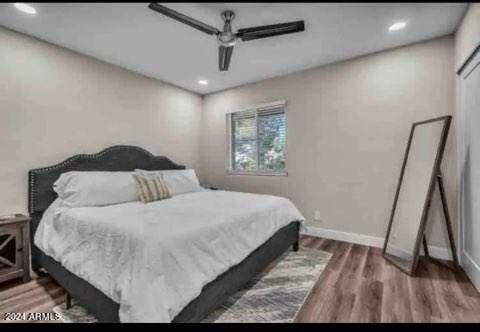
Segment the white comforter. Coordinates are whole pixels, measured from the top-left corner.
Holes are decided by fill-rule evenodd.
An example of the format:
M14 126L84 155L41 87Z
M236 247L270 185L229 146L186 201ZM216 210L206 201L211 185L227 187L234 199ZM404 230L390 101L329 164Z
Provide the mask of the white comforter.
M192 300L199 295L203 286L242 260L272 236L277 230L295 220L304 221L303 216L288 199L274 196L220 191L204 191L175 196L169 199L147 204L132 202L101 207L63 208L57 199L44 214L34 239L36 245L70 271L93 285L120 305L119 317L122 322L169 322Z

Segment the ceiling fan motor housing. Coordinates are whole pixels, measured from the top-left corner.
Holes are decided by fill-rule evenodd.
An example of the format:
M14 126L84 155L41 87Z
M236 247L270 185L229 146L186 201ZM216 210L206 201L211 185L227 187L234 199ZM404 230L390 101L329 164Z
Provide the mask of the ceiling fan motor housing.
M234 33L232 33L231 26L231 22L234 18L235 16L234 12L230 10L225 10L227 11L222 12L221 16L224 22L225 22L223 31L219 33L217 38L220 45L223 46L227 47L234 46L236 43L236 37Z

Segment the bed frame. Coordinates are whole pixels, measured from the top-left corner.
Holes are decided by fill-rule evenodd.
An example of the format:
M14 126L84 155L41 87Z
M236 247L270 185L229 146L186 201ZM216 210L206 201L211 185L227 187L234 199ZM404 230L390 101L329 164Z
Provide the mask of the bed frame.
M70 171L132 171L137 168L151 170L185 169L185 166L179 165L164 156L155 156L142 148L131 146L120 145L108 148L96 154L84 154L76 155L54 166L35 169L29 171L28 207L31 218L32 260L32 269L37 270L41 268L45 269L79 304L85 308L101 322L119 322L119 304L113 301L102 292L84 280L71 273L60 264L49 256L43 253L33 242L35 232L44 212L57 196L53 189L53 184L62 173ZM174 318L173 322L199 322L209 313L219 307L225 300L292 245L294 250L298 250L299 222L293 221L278 231L268 240L238 264L234 266L203 287L202 291L198 297L193 300Z

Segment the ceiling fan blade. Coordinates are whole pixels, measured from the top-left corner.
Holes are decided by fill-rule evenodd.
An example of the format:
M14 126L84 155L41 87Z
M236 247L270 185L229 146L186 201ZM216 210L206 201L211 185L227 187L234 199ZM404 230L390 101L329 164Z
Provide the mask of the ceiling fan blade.
M271 25L261 26L249 28L239 29L236 35L238 37L245 41L263 38L292 33L304 31L304 21L296 21L292 22Z
M234 46L227 47L223 46L219 46L219 70L222 71L226 71L228 70L231 57L233 50Z
M211 35L215 35L220 33L220 31L214 27L213 27L202 22L187 16L174 10L168 8L157 3L150 3L148 7L153 10L176 20L180 22L188 25L194 28Z

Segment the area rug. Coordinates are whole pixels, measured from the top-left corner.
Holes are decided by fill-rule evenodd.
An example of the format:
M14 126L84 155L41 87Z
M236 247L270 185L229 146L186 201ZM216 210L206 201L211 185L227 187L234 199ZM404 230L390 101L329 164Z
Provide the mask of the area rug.
M329 261L331 254L320 250L301 247L298 252L288 251L273 262L246 285L229 298L220 308L213 312L201 322L208 323L250 323L255 322L260 323L265 322L277 323L293 322L298 312ZM95 317L91 315L83 308L74 302L73 308L65 310L65 304L57 305L53 310L60 315L63 322L84 323L96 322Z

